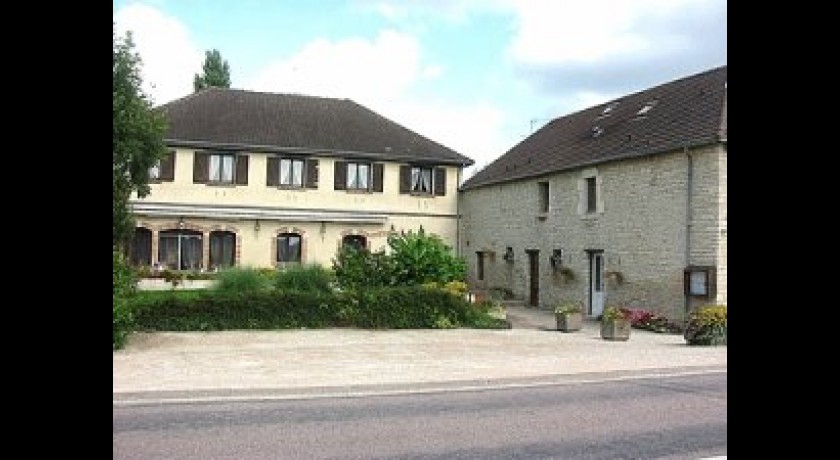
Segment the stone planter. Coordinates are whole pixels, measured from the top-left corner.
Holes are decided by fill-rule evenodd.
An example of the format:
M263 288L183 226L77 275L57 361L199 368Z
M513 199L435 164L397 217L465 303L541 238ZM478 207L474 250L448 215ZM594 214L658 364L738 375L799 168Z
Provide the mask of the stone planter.
M571 332L578 331L582 328L583 318L583 314L580 312L572 312L568 313L555 313L557 328L558 330L564 332Z
M601 337L606 340L621 341L625 341L629 339L631 328L631 323L629 319L604 319L601 323Z

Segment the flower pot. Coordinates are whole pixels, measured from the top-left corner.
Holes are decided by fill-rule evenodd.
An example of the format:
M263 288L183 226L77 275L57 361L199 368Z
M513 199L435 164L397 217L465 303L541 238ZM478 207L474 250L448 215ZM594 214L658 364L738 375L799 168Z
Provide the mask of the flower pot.
M582 328L583 316L582 312L571 312L567 313L555 313L557 328L559 331L568 332L578 331Z
M631 328L631 323L629 319L603 319L601 325L601 337L606 340L625 341L629 339Z

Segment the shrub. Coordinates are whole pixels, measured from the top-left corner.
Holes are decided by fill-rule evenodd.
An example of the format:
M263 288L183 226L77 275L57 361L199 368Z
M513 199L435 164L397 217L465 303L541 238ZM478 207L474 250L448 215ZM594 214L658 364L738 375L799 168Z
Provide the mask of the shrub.
M331 291L335 278L334 273L330 270L326 269L319 264L294 266L274 272L274 288L282 290L295 290L304 291L327 292Z
M433 234L427 235L422 228L416 233L412 231L400 234L393 234L388 237L388 244L391 250L390 256L393 261L394 276L396 285L416 285L431 282L437 282L446 283L452 281L464 281L466 277L466 263L463 258L455 255L439 236Z
M712 305L698 308L691 312L689 316L684 334L684 337L689 345L719 345L727 343L727 307L724 305Z
M270 278L266 276L265 272L251 267L232 267L223 270L217 274L217 281L212 289L218 292L240 292L261 291L266 290L271 288L271 282Z
M339 250L332 266L337 285L343 289L353 289L369 287L381 287L394 285L393 263L390 257L381 250L373 252L366 250L361 250L348 245Z
M657 315L649 311L641 309L630 309L630 314L631 326L634 328L656 332L665 333L682 333L682 326L671 321L665 317Z
M133 318L130 310L128 306L128 299L136 292L136 280L132 269L126 262L121 252L117 251L113 251L113 268L112 272L113 286L112 302L113 324L113 351L122 348L125 344L127 337L133 328Z

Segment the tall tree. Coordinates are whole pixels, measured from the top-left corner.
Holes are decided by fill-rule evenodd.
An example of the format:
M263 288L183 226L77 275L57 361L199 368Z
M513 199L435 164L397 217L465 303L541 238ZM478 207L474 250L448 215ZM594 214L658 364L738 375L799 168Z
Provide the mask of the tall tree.
M127 32L124 38L118 37L115 29L113 35L113 245L115 249L121 247L134 232L134 220L128 203L133 194L141 198L149 194L149 170L167 151L163 140L166 128L166 121L164 115L154 108L149 98L141 88L142 80L139 71L142 63L139 55L135 53L131 33Z
M215 87L230 88L231 83L229 66L226 60L223 60L219 51L215 49L205 52L205 59L202 66L203 75L195 74L194 79L194 91L196 92L209 87Z

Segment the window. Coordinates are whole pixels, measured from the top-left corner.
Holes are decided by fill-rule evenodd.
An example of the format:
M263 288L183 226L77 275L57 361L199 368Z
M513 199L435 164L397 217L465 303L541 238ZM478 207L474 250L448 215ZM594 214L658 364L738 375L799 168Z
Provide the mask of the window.
M212 154L209 158L209 181L219 183L233 183L234 179L234 173L235 155L231 154Z
M248 170L249 156L246 154L237 154L230 152L204 152L198 151L194 153L193 176L193 182L197 183L215 185L248 185ZM161 176L166 170L162 162L161 169Z
M140 227L136 227L130 247L130 261L132 266L151 266L151 254L152 232L148 229Z
M301 246L302 240L300 235L295 233L280 233L277 238L277 250L276 259L278 263L301 263Z
M400 172L399 193L426 196L430 195L439 196L444 196L446 193L446 169L442 167L436 167L420 165L405 165L400 167Z
M367 249L367 240L365 236L359 235L345 235L342 240L342 245L345 247L353 247L359 250L363 250Z
M303 188L318 189L318 184L319 164L317 159L311 158L284 158L276 156L269 156L267 163L267 172L266 177L268 186L286 188Z
M202 257L203 251L202 242L202 234L196 231L184 230L168 230L160 232L159 243L159 255L158 259L163 268L178 270L198 270L202 268Z
M595 213L597 208L596 183L596 177L588 177L585 179L586 187L586 213Z
M284 159L280 159L279 165L280 169L279 174L279 184L282 186L297 187L303 187L303 179L304 161L299 159Z
M150 182L170 181L174 180L175 151L170 151L166 154L153 165L149 169L149 178Z
M351 163L347 163L347 169L346 188L349 190L368 190L371 182L371 169L370 164L364 163Z
M539 198L539 213L549 213L549 182L538 182Z
M234 233L226 231L214 231L210 233L210 243L209 264L211 269L216 269L230 267L235 264L235 255L236 237Z
M480 251L476 251L477 259L477 281L484 281L484 260L485 260L484 256L484 252Z

